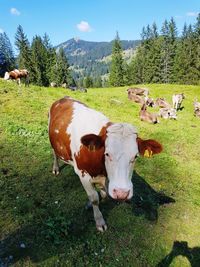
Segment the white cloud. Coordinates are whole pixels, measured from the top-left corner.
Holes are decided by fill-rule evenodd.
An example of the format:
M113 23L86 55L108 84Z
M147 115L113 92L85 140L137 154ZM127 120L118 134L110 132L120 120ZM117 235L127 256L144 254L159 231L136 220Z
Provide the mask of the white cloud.
M19 16L21 14L20 11L19 11L15 8L11 8L10 11L11 14L14 15Z
M198 12L188 12L187 11L186 16L192 17L196 17L198 14Z
M175 18L178 19L180 19L184 17L180 15L179 15L175 15Z
M88 22L84 21L82 21L78 24L77 25L77 29L78 27L79 31L84 32L91 32L92 30L92 29Z
M0 33L4 33L4 31L1 27L0 29Z

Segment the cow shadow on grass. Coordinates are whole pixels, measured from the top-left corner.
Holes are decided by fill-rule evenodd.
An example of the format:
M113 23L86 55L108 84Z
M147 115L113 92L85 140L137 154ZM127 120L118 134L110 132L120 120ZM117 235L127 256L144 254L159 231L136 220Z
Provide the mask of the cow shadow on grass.
M176 257L181 256L186 257L190 263L191 265L191 267L199 267L200 265L200 247L196 247L192 248L188 247L188 243L185 241L174 241L174 243L171 252L162 259L156 266L157 267L169 267L170 265Z
M160 205L168 204L170 203L174 203L175 201L173 198L168 196L163 193L155 191L145 180L144 178L140 176L134 171L132 178L133 188L134 186L134 192L132 200L133 210L134 215L136 216L140 216L142 215L147 219L151 221L156 221L158 218L158 209Z
M136 171L134 171L132 176L133 190L134 191L132 200L127 202L132 205L133 209L133 214L136 216L144 216L147 220L152 221L157 221L158 217L158 209L160 205L163 205L176 202L175 201L175 199L160 192L155 191L145 180L144 178L139 175ZM101 206L105 205L104 215L108 211L112 209L116 204L120 204L120 202L113 200L110 197L109 200L105 202L106 203L101 205ZM60 172L68 165L64 164L60 166ZM92 206L87 203L86 204L85 208L88 209L92 209Z
M86 239L90 236L96 236L96 230L94 224L93 214L92 210L86 210L83 202L82 206L78 205L74 207L68 206L67 210L65 207L54 204L50 206L46 201L43 207L38 201L34 204L33 208L41 210L38 214L34 210L32 219L30 219L22 227L5 237L0 243L0 266L5 267L18 262L24 259L29 259L34 262L38 263L61 253L63 250L68 251L79 244L90 255L91 251L87 249ZM132 207L134 216L144 216L147 220L156 221L158 217L158 210L159 206L168 203L175 202L174 199L154 190L144 179L135 172L133 174L132 180L134 187L134 195L132 199L129 203ZM71 202L75 194L81 192L76 190L79 184L78 177L72 175L69 180L65 183L62 182L59 188L64 187L64 190L70 191L66 197ZM116 206L116 202L109 199L99 205L105 219L109 217L109 212ZM39 194L44 194L49 190L47 197L50 199L47 202L54 196L52 194L55 188L52 189L58 181L50 179ZM61 169L63 172L61 177L54 179L63 179L68 170L64 171L65 165L61 165ZM44 218L40 218L43 213ZM36 174L37 177L42 174Z

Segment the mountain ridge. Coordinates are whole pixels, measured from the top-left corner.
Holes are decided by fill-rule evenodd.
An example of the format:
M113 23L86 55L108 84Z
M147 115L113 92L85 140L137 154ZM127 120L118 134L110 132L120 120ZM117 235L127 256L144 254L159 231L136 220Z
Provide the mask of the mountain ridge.
M104 41L100 42L92 41L88 41L77 38L72 38L56 46L56 51L58 51L62 46L68 59L73 76L76 80L81 79L87 76L90 76L94 78L101 77L105 76L108 73L111 60L113 40L109 42ZM141 40L121 40L121 43L125 60L130 61L135 52L136 47L140 44Z

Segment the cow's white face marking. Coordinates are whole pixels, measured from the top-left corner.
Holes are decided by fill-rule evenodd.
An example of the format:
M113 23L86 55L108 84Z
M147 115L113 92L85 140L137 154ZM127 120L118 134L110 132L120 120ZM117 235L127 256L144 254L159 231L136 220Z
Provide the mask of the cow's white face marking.
M109 181L108 192L111 197L116 199L117 198L121 199L125 198L130 199L133 195L133 186L131 180L133 170L136 157L138 154L138 147L136 139L137 137L137 133L136 129L132 126L128 124L124 123L120 123L109 126L107 130L107 137L105 143L105 164L108 177ZM115 192L119 192L117 197ZM125 191L129 195L126 197Z
M7 71L4 76L4 79L7 80L10 78L9 73Z
M57 129L55 129L55 133L57 133L58 135L59 131L58 129Z

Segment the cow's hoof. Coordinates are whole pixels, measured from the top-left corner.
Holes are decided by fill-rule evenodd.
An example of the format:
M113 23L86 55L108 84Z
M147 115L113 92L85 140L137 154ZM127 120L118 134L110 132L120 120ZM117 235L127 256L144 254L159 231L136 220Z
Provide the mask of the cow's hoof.
M107 230L107 226L105 222L103 217L99 218L96 222L96 226L98 231L103 232Z
M105 224L103 225L99 226L101 225L96 225L98 231L103 232L107 230L107 225Z
M57 176L58 174L59 176L59 169L53 169L52 173Z

